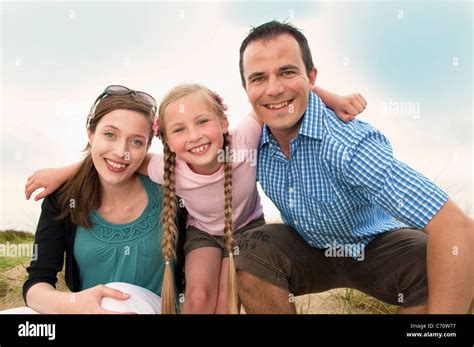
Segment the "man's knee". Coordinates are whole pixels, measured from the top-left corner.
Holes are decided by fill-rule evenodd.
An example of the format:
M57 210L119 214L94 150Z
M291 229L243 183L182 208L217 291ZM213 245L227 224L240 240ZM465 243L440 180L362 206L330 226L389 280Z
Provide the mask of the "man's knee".
M291 259L296 257L294 249L298 244L298 238L299 237L291 227L283 224L267 224L235 236L239 254L235 258L235 262L239 284L245 287L251 287L264 281L280 287L287 287L292 269L291 268L292 263Z
M238 286L239 291L246 291L251 290L256 287L258 286L258 282L261 281L259 278L246 271L238 270L236 273L237 280Z
M297 312L293 303L290 299L289 301L290 295L288 289L283 288L268 282L250 273L243 271L237 271L237 278L239 286L239 295L246 312L251 314L262 313L268 314L273 313L293 314Z
M270 292L274 293L277 292L285 293L289 293L288 285L279 285L275 283L268 282L268 281L253 274L245 271L237 271L237 277L239 293L249 293L257 295L265 295Z

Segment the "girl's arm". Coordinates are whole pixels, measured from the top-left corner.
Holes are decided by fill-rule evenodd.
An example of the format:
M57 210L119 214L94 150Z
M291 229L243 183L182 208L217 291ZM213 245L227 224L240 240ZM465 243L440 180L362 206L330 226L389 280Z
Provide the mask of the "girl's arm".
M147 176L149 175L148 172L148 167L153 156L153 153L148 153L147 151L145 158L140 166L137 170L137 173Z
M32 194L38 189L44 188L44 190L35 196L34 200L37 201L44 198L56 190L76 173L83 161L59 168L51 168L41 169L33 173L33 175L29 177L25 186L25 196L28 201ZM136 172L148 176L148 166L152 158L153 154L147 153L143 162Z
M35 196L34 200L37 201L47 196L53 192L57 189L76 173L83 161L67 166L59 168L51 168L41 169L33 173L33 175L29 177L25 186L25 196L27 200L31 197L32 193L36 191L37 189L44 188L44 190Z
M315 86L311 89L319 96L323 102L329 108L333 110L339 118L345 122L348 122L352 120L366 108L367 103L365 99L361 94L357 93L352 94L344 96L340 96L338 95L318 87Z

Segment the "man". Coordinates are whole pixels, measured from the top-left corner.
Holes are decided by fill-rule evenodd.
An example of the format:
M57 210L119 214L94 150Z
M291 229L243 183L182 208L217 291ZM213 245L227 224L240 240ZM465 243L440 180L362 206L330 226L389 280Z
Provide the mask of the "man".
M238 237L239 255L236 259L240 297L247 313L296 313L292 297L339 287L352 287L392 304L399 305L401 313L466 313L472 300L473 276L473 220L466 216L434 183L393 157L391 145L383 134L366 123L357 121L343 125L310 89L314 85L317 73L306 38L299 30L288 24L272 21L253 29L242 43L240 51L240 71L243 85L254 110L265 124L259 149L257 177L263 189L279 209L285 225L269 225L254 232Z

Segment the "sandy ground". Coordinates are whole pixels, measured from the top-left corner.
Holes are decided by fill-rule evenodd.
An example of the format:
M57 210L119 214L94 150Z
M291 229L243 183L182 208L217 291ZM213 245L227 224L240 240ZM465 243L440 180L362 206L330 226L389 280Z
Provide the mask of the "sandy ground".
M305 314L329 314L364 313L378 313L373 310L367 311L358 309L355 311L350 308L345 298L346 289L342 288L320 293L311 294L295 297L295 304L298 313ZM25 306L22 297L22 287L27 275L26 268L27 264L21 264L0 274L8 283L7 292L4 298L0 300L0 310ZM57 289L63 291L68 290L64 283L64 280L60 278L57 284Z
M341 314L346 313L343 302L339 297L343 295L345 289L336 289L325 292L305 295L296 297L295 303L298 313L307 314Z
M340 301L333 295L339 291L343 295L343 289L337 289L335 290L322 293L299 296L295 298L295 302L298 313L321 313L323 314L344 313L344 308ZM21 289L26 276L26 265L19 265L9 270L4 272L1 276L8 281L7 296L2 300L0 300L0 310L25 306L21 295ZM59 281L58 289L65 290L65 289L61 281Z
M8 282L8 285L6 297L0 300L0 310L12 308L25 306L22 298L21 289L27 274L26 269L26 265L18 265L6 271L1 274L2 278Z

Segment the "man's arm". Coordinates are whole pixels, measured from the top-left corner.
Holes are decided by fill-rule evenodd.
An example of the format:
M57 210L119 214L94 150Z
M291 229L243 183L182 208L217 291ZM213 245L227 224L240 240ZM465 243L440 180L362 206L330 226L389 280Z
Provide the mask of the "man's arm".
M405 164L395 159L389 141L379 132L373 131L365 136L351 153L347 155L344 171L345 180L368 200L378 204L393 216L416 228L423 229L428 235L427 262L429 294L427 312L432 313L466 313L471 303L473 291L473 221L431 181Z

